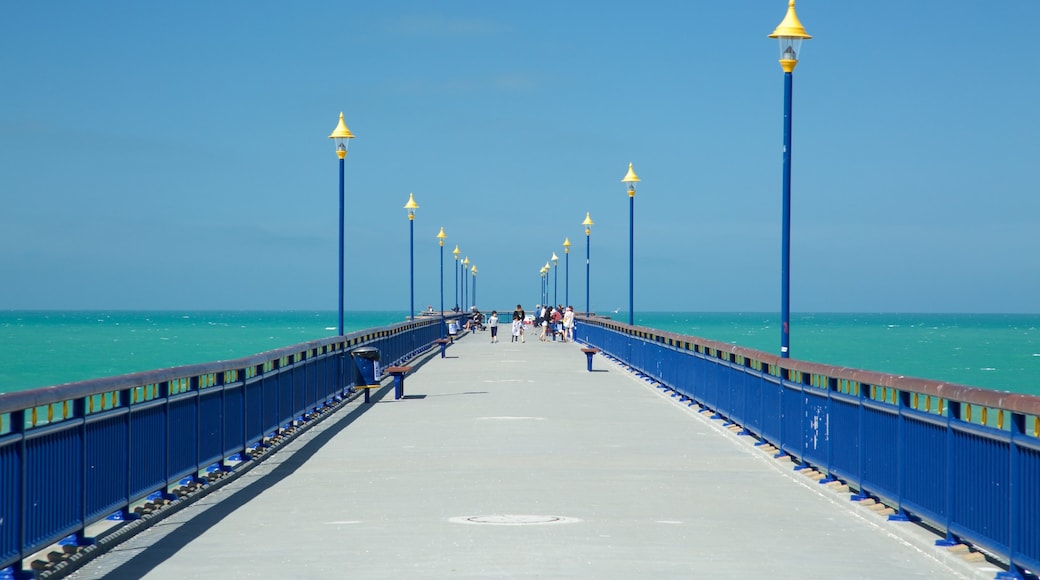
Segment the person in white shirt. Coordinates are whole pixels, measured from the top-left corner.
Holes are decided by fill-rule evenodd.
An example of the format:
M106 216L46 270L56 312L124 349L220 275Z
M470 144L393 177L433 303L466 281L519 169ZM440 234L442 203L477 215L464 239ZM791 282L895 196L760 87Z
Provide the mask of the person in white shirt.
M573 341L574 319L574 312L572 306L568 306L565 311L563 317L564 336L563 337L564 342Z

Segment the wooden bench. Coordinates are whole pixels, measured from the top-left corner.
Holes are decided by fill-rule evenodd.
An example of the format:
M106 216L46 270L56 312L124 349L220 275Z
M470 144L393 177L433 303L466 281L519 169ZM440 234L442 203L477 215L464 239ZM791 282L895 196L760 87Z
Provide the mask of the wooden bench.
M588 372L592 372L592 360L594 355L599 352L599 348L582 348L581 350L587 357L587 368Z
M393 376L395 396L395 400L398 400L402 398L404 394L404 376L411 371L413 367L407 366L390 366L385 369L385 372Z
M355 390L364 390L364 403L370 403L370 392L371 390L380 388L383 385L376 383L378 384L364 385L353 385Z
M440 347L440 358L445 358L445 352L447 344L454 342L450 339L444 338L434 340L435 344L436 342Z

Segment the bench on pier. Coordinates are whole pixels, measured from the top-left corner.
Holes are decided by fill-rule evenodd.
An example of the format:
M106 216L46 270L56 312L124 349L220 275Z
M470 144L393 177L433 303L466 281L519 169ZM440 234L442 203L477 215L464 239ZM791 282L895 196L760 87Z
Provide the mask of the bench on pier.
M591 347L589 348L582 348L581 350L587 357L587 368L588 372L592 372L592 360L594 355L599 352L598 348Z
M436 339L434 342L439 345L440 349L440 358L445 358L445 352L447 344L453 343L453 340L446 338L442 338L440 339Z
M404 378L406 374L413 370L411 366L390 366L385 369L387 374L393 375L395 396L395 400L398 400L402 398L404 394ZM442 346L442 353L443 351L443 344Z
M364 391L364 403L370 403L370 392L371 390L380 388L382 385L377 383L375 384L365 385L367 384L354 385L354 390L360 390Z

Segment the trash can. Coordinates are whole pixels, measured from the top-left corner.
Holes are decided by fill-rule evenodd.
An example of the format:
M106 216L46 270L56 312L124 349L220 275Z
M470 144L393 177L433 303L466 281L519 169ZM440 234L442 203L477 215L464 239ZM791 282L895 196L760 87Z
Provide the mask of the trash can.
M379 365L380 353L377 347L371 346L363 346L353 349L350 353L353 360L355 369L354 378L354 385L361 387L372 385L378 385Z

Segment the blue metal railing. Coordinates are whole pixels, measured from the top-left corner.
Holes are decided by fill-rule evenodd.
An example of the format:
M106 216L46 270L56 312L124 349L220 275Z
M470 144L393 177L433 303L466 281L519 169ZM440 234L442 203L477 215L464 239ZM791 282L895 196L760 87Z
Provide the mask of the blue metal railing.
M208 469L231 470L248 460L250 450L264 446L274 435L306 422L351 394L354 376L349 350L362 345L378 347L384 366L402 364L433 346L442 333L439 317L412 321L299 344L245 358L165 369L0 395L0 573L20 573L23 559L69 536L86 543L85 528L114 514L133 519L131 508L156 495L167 495L172 487L198 478Z
M925 380L798 361L719 342L625 325L612 320L580 317L576 337L685 399L714 411L716 416L743 426L744 431L790 455L799 468L812 467L827 475L826 481L840 479L859 492L852 499L875 497L898 511L892 518L924 522L946 535L938 544L963 541L992 553L1009 565L1010 575L1020 577L1025 570L1040 570L1040 434L1040 398Z

